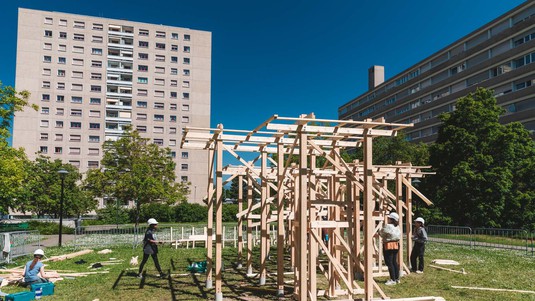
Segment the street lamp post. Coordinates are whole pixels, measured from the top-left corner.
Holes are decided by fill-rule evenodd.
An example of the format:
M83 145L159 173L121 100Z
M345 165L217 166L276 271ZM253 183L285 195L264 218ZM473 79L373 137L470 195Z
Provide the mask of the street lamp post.
M415 188L419 188L418 187L421 182L418 178L414 178L411 183ZM416 199L414 201L415 209L415 213L419 214L418 207L418 203Z
M60 216L59 227L59 231L58 246L61 247L62 245L62 230L63 212L64 192L64 181L65 177L68 173L69 172L63 169L62 169L58 171L58 172L61 178L61 190L60 207L59 218Z

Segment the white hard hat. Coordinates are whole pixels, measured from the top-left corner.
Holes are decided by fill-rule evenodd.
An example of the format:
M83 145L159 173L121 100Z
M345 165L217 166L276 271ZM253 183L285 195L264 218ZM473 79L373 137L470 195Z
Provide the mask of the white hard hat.
M41 249L37 249L34 253L34 255L37 255L44 256L44 251Z
M420 223L425 224L425 220L421 217L419 217L415 219L415 222L422 222Z
M158 224L157 220L153 218L151 218L147 221L148 225Z
M391 212L388 216L388 218L392 219L396 221L399 221L399 215L395 212Z

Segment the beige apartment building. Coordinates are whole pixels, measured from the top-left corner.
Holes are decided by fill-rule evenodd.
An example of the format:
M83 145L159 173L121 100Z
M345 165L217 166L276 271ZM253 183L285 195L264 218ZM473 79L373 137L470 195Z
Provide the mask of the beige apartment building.
M210 127L211 49L211 32L192 29L21 8L19 12L16 78L16 89L31 91L30 101L40 107L38 112L28 109L15 115L13 130L13 147L24 147L28 156L33 159L40 153L76 166L83 172L92 168L98 168L103 153L101 147L104 140L116 140L122 135L124 126L131 124L144 136L159 146L171 148L177 167L177 180L191 182L190 202L200 203L206 194L208 155L205 151L180 150L179 146L183 127Z
M498 103L507 111L500 119L501 123L520 122L535 136L535 1L527 1L419 62L395 76L385 81L383 66L373 66L369 71L369 90L339 107L338 114L340 119L362 120L368 118L385 117L387 122L398 123L413 123L414 127L406 130L407 138L412 141L431 142L435 140L441 123L438 117L441 113L453 111L457 99L475 91L479 87L493 89Z

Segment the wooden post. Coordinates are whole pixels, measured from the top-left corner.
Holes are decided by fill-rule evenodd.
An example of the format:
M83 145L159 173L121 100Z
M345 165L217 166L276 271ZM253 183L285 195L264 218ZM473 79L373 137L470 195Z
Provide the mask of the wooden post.
M308 276L309 282L308 293L311 301L317 301L317 279L316 272L318 252L318 245L315 240L309 239L308 255L309 257L309 269ZM316 181L316 177L313 172L316 167L316 155L312 154L310 156L310 167L311 173L309 177L312 184L309 189L309 201L307 201L307 208L309 212L309 216L310 222L315 221L317 217L316 207L311 205L312 201L316 200L316 189L317 185ZM316 229L310 229L310 231L319 231ZM319 232L321 238L321 228Z
M237 231L238 239L238 259L237 268L240 269L242 268L243 254L243 218L241 215L238 219ZM243 176L239 174L238 179L238 212L241 212L243 209Z
M403 215L403 211L402 188L402 176L400 173L399 167L396 170L396 179L395 183L396 187L396 210L399 216L399 223L398 227L400 228L401 234L399 244L398 262L399 266L400 278L404 268L403 261L404 257L403 246L403 240L404 242L403 234L404 224Z
M247 218L247 274L252 274L252 251L253 245L252 220L249 218ZM251 175L247 175L247 207L250 209L253 203L253 187Z
M298 219L298 243L297 264L299 279L298 288L299 286L298 297L298 301L307 301L307 291L308 287L307 282L307 243L308 239L307 235L308 229L307 211L308 173L307 163L308 145L308 138L306 132L299 130L298 134L299 138L299 194L297 207L299 208Z
M262 150L261 157L261 173L262 179L261 186L261 210L260 219L261 229L260 233L261 237L260 254L260 272L259 285L265 285L267 273L266 269L267 257L268 256L267 251L269 249L267 235L268 235L267 222L268 208L267 199L268 190L267 175L267 152Z
M373 212L375 207L375 203L373 197L373 172L372 137L366 133L365 133L363 141L364 161L364 240L364 277L365 299L367 301L371 301L374 295L373 288L373 269L372 265L373 261L373 232L375 227L375 223L373 219Z
M207 195L208 214L207 229L207 238L205 245L207 249L207 261L206 280L205 287L210 290L213 286L213 240L212 242L213 229L214 199L212 195L213 191L214 179L215 157L215 153L213 149L209 149L209 179ZM182 238L184 238L184 234L182 232ZM189 246L189 242L187 242L187 246Z
M411 265L410 264L410 257L412 250L413 246L412 235L413 229L413 225L412 223L414 219L414 216L412 210L412 190L408 187L406 187L406 203L407 205L406 224L407 231L406 235L407 255L406 253L407 259L407 266ZM414 270L416 270L416 267L410 267ZM402 177L400 177L399 181L402 181ZM410 181L410 177L408 177L409 182Z
M223 194L223 182L222 178L223 160L223 145L222 141L219 136L216 143L217 144L216 149L217 153L216 160L216 202L215 206L216 214L216 251L215 274L216 283L215 286L215 301L223 301L222 284L222 216ZM219 127L222 129L222 126Z

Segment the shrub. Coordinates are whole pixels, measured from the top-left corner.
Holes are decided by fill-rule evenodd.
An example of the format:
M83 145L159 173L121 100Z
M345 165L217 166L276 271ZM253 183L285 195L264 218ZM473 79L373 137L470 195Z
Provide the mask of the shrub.
M155 203L149 204L143 204L140 209L140 222L146 221L150 218L155 218L159 222L172 222L174 219L174 207L165 204ZM135 208L134 210L134 222L135 220Z
M37 230L39 231L41 235L54 235L59 234L59 224L54 222L46 222L34 221L30 221L29 224L29 230ZM74 228L66 227L68 226L63 225L62 228L62 233L65 234L74 234Z
M223 204L222 211L222 218L223 222L237 222L237 218L236 215L238 212L238 205L236 204Z
M207 221L208 209L207 207L199 204L193 204L184 202L174 207L175 215L175 222L202 222Z
M116 223L120 224L129 223L129 218L128 210L122 206L118 206L114 204L108 204L107 206L101 209L97 210L98 220L105 224L116 224Z

